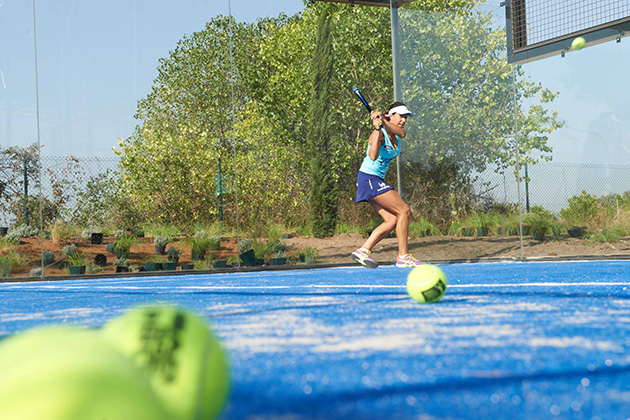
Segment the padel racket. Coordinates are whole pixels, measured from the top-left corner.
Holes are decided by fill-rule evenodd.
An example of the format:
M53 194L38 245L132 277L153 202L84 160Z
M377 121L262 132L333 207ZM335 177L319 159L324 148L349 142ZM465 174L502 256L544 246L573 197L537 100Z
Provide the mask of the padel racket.
M372 108L371 107L367 101L360 92L358 88L354 86L353 91L358 97L365 107L370 114L372 112ZM383 123L381 122L380 126L383 127Z
M358 88L354 86L353 91L358 97L365 107L370 114L372 112L372 108L360 92Z

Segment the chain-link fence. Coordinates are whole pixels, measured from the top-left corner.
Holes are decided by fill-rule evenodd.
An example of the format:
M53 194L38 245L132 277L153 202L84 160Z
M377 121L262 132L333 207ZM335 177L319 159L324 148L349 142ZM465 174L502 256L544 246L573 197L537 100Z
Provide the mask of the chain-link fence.
M528 212L531 207L540 206L555 213L566 207L570 198L585 192L596 197L604 197L617 194L622 195L630 190L630 166L624 165L543 162L533 165L529 165L521 167L521 201L524 211ZM495 202L505 204L513 204L518 203L518 188L514 172L509 170L502 174L496 172L491 168L479 175L475 185L478 195L489 196Z
M77 218L78 210L84 209L85 202L79 202L79 198L90 193L90 188L96 180L103 182L106 178L116 178L119 159L114 157L106 158L93 157L83 158L69 156L65 157L41 157L41 165L34 159L30 157L19 158L13 157L3 157L0 161L0 208L3 226L23 224L38 226L42 224L46 227L58 218L69 219ZM40 205L42 209L40 222Z
M45 228L59 218L85 225L93 224L100 220L106 223L108 200L114 200L121 191L114 188L120 176L119 159L115 157L41 157L41 174L37 162L0 159L1 176L0 183L0 208L2 212L2 226L9 226L19 224L40 225L40 202L43 208L43 223ZM521 167L522 181L520 191L522 205L525 213L533 206L541 206L555 213L566 207L569 199L584 192L599 197L630 192L630 166L547 162ZM502 173L496 172L494 168L488 168L485 172L478 174L474 186L476 195L496 203L510 205L518 203L518 188L514 172L509 170ZM136 220L145 221L140 213Z

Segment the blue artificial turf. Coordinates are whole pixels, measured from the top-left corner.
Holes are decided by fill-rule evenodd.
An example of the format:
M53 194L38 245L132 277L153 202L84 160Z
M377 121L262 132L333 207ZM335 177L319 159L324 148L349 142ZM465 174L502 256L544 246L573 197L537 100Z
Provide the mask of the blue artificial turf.
M342 268L140 278L90 279L67 281L0 284L0 336L5 337L37 325L63 322L97 328L133 305L161 301L188 307L206 318L230 355L233 389L223 418L230 419L603 419L628 419L630 410L630 261L594 261L590 262L488 263L441 266L450 282L445 297L437 304L417 304L406 295L405 284L409 270L383 266L376 269Z

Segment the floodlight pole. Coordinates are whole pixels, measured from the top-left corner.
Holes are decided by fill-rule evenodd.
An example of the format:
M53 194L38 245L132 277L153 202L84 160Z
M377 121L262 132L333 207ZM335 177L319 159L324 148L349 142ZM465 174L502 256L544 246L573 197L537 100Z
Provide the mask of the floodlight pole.
M398 57L399 47L399 22L398 7L393 5L393 0L390 0L391 24L392 56L393 85L394 93L394 101L402 101L402 92L400 84L399 55ZM403 187L401 173L401 156L396 159L398 194L403 198Z

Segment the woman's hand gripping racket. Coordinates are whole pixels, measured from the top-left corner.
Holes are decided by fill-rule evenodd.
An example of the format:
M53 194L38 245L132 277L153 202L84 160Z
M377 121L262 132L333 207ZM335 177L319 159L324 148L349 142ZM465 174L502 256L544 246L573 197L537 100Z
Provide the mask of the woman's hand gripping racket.
M353 91L358 97L365 107L370 114L371 114L373 110L367 101L360 92L358 88L354 86ZM383 126L383 122L381 121L380 125L381 127Z

